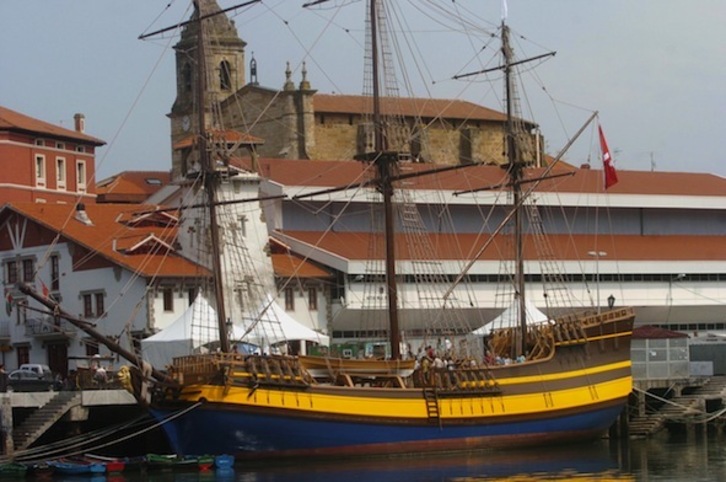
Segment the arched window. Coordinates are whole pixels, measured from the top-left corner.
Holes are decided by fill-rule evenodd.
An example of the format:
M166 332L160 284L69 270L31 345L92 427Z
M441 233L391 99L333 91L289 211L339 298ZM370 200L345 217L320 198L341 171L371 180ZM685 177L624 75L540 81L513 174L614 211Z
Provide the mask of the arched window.
M229 62L224 60L219 64L219 68L220 90L230 90L232 86L231 79L231 70Z

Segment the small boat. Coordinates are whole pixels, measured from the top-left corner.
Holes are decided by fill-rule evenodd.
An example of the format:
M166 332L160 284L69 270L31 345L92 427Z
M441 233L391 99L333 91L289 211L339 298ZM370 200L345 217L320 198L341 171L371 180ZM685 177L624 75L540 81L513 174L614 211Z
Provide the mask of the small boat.
M197 457L197 464L200 471L208 471L215 467L215 457L210 455L205 455Z
M216 459L212 456L207 455L201 456L179 456L175 454L149 454L146 456L147 470L175 470L179 471L188 470L192 470L209 471L214 465Z
M218 455L214 457L214 467L218 470L228 470L234 468L234 456L226 454L221 454L223 455Z
M45 461L37 461L35 462L26 462L22 463L27 467L26 475L35 478L47 478L52 477L54 472L54 468Z
M126 463L124 458L110 457L92 454L86 454L83 459L84 460L93 463L104 464L106 468L106 473L116 473L125 471Z
M15 462L8 462L6 463L0 464L0 478L5 478L24 477L28 471L28 466L24 464Z
M98 463L79 460L59 460L55 461L49 461L48 463L53 469L56 474L71 475L102 474L106 472L106 465L103 463Z
M146 458L147 469L150 471L161 470L170 470L173 468L174 462L178 457L175 455L151 454L147 454L145 458Z

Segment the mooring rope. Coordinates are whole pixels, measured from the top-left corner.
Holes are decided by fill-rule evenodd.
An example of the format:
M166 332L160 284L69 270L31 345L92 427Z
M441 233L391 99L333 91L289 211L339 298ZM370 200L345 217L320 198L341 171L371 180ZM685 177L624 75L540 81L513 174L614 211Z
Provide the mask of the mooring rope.
M137 425L144 417L139 417L129 422L94 432L84 434L62 441L15 452L14 457L0 456L0 463L5 463L12 460L30 462L41 460L46 460L52 456L59 457L67 457L84 454L90 448L96 450L115 445L121 442L137 437L157 428L183 415L200 406L203 402L198 402L185 408L134 432L99 445L94 445L97 441L105 439L121 430Z

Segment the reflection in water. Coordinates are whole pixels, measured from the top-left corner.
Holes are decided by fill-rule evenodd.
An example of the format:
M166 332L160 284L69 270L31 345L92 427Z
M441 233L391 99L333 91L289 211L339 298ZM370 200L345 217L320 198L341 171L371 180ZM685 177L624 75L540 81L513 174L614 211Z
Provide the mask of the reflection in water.
M625 443L602 441L592 444L553 448L502 452L482 451L443 456L424 455L416 457L386 459L342 460L327 463L302 461L281 463L252 464L246 463L225 472L132 472L101 477L52 477L44 480L55 482L311 482L464 482L497 481L519 482L560 481L633 481L666 482L679 481L718 482L726 480L726 453L723 434L706 435L702 434L677 437L664 433L656 439L632 441Z
M245 472L246 477L236 480L247 482L284 482L289 481L308 482L340 482L369 481L376 482L482 480L542 480L541 475L558 474L569 476L580 474L608 474L609 479L592 479L597 480L616 480L618 466L611 456L606 444L594 444L560 449L537 449L501 452L493 451L479 451L462 454L443 456L433 456L429 454L415 458L382 459L331 463L300 464L287 466L248 468Z

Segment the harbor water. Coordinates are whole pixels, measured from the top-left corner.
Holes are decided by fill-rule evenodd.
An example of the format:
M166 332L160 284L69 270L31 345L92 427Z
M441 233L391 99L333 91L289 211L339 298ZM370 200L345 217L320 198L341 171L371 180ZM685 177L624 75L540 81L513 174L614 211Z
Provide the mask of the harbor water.
M604 440L582 445L500 452L484 451L434 456L428 455L390 459L342 460L324 462L298 461L294 463L238 464L233 471L120 473L104 476L72 478L77 482L305 482L333 482L478 481L538 481L561 480L586 481L644 481L655 482L668 481L713 482L726 480L726 437L722 434L691 433L676 436L664 432L654 439L617 442ZM67 477L54 476L51 480L72 480Z

